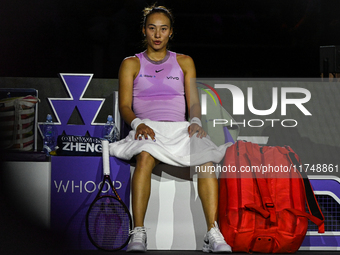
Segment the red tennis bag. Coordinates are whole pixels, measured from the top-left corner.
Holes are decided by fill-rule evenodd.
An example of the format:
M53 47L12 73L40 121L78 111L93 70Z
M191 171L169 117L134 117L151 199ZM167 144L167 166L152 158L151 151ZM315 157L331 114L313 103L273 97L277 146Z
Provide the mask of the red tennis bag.
M299 158L290 147L268 146L261 146L248 142L238 141L228 148L219 180L220 184L219 197L219 227L225 239L234 252L293 253L297 251L303 242L308 226L308 219L317 224L319 233L324 233L324 217L320 209L308 178L300 162ZM306 201L308 212L306 209Z

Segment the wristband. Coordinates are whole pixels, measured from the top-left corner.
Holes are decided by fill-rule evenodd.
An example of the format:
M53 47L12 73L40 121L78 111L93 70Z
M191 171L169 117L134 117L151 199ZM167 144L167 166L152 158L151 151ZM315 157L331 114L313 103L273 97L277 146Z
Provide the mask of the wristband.
M140 119L139 118L135 118L131 123L130 125L132 129L136 131L136 130L138 126L139 125L144 122Z
M202 124L200 119L196 117L194 117L190 120L190 124L193 124L194 123L200 126L201 128L202 126Z

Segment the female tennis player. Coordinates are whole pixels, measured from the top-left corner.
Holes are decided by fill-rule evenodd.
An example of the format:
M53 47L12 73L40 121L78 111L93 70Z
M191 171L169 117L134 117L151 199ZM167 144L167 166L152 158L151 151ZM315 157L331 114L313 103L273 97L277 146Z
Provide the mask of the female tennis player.
M168 43L173 35L173 16L167 8L160 6L153 6L144 9L143 32L145 38L146 50L134 56L124 59L119 70L119 105L120 113L125 122L131 126L132 130L126 138L110 145L110 154L119 158L126 159L136 158L136 165L132 180L132 211L134 226L130 242L127 249L128 252L143 252L147 250L146 235L144 221L151 189L151 176L153 168L160 162L181 167L198 166L202 169L221 161L229 144L217 147L210 139L202 128L200 118L201 109L195 80L196 74L195 66L191 57L173 52L168 50ZM207 225L207 233L204 238L203 252L231 252L231 248L225 241L217 225L218 195L218 182L214 173L204 171L198 171L198 192L202 203ZM191 121L186 121L186 107Z

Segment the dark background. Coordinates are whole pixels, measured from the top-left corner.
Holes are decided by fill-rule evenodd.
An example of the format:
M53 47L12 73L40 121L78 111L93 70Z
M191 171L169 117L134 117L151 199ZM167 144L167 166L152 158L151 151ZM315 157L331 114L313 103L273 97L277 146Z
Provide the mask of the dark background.
M336 0L217 0L206 1L190 0L164 0L157 3L171 8L175 17L175 36L171 44L171 50L192 56L195 61L198 77L320 77L319 56L320 45L340 45L340 3ZM142 9L155 1L137 0L3 0L0 5L0 77L58 77L58 73L94 73L94 78L117 78L118 69L123 58L143 50L141 30Z
M338 0L213 0L206 1L191 0L165 0L157 2L172 9L175 16L175 36L171 44L171 50L192 56L195 61L198 77L320 77L319 56L319 48L323 45L340 45L340 4ZM117 78L118 69L123 58L143 50L141 28L142 9L155 1L137 0L0 0L0 77L38 77L55 78L51 83L59 85L59 93L65 93L58 77L58 73L94 73L94 78ZM14 213L5 201L3 194L3 185L0 185L0 211L1 227L0 236L3 244L0 248L1 254L67 254L59 236L34 227L20 214ZM0 87L22 86L27 79L0 79ZM58 97L51 85L48 89L39 90L40 95L47 97ZM38 85L45 86L49 85L50 79L41 79ZM104 97L106 92L97 90L94 97Z

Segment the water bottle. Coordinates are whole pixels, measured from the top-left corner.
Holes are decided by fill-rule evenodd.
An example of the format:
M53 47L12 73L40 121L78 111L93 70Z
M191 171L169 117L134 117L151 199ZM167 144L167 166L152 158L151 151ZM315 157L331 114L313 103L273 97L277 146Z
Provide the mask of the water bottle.
M104 125L102 137L103 138L107 140L111 143L116 141L119 140L119 132L117 128L114 123L112 115L108 115L106 124Z
M43 149L44 153L48 156L50 156L50 152L55 150L57 148L55 148L57 144L57 137L58 135L57 131L57 127L53 124L52 120L52 116L49 114L48 113L46 120L46 121L43 126Z

